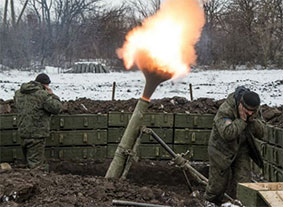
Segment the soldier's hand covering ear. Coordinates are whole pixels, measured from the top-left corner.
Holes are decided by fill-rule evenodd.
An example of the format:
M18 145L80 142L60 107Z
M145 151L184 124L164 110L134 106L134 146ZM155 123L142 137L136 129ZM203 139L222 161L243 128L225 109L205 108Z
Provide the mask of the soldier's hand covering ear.
M253 115L248 116L247 121L250 122L254 121L257 117L257 115L258 111L257 111L252 114Z
M243 106L241 102L238 107L238 109L239 115L242 120L247 121L247 115Z

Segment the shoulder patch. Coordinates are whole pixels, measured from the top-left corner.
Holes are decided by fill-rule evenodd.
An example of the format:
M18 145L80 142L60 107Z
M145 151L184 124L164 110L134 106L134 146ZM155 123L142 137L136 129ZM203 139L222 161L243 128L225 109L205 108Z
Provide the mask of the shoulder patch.
M225 125L228 125L232 123L232 120L228 118L223 118L225 121Z

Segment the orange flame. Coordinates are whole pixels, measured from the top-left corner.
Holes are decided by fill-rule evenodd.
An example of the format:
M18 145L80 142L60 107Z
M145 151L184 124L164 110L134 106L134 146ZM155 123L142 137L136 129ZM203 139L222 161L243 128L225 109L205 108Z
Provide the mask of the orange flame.
M123 59L126 69L130 69L133 65L137 65L139 69L143 70L144 69L151 71L167 73L174 77L185 75L190 71L190 65L195 63L197 57L195 51L194 47L200 36L202 28L205 22L204 12L198 0L167 0L161 5L161 9L153 16L145 20L142 26L135 28L127 34L125 43L122 48L117 49L117 53L119 58Z

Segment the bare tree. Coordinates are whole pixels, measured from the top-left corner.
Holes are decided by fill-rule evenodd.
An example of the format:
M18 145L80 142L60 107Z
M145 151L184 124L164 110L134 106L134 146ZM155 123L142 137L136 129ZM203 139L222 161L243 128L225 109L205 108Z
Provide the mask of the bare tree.
M146 18L153 15L154 14L160 9L161 1L159 0L150 0L146 1L140 0L130 0L129 3L133 9L134 10L133 14L136 15L137 19L140 21L141 21Z
M8 5L8 0L5 0L4 13L3 23L5 27L7 24L7 19Z

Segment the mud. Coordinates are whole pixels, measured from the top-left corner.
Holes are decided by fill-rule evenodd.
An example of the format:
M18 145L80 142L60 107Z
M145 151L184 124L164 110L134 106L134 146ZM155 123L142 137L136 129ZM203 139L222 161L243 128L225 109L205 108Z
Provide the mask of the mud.
M65 162L50 162L51 173L46 173L36 170L28 170L15 165L12 171L1 171L0 188L0 207L17 206L40 207L77 207L96 206L103 207L112 206L112 199L123 200L154 204L182 207L187 206L204 206L203 194L204 190L204 186L199 185L192 180L194 193L190 193L186 184L184 176L179 168L168 165L168 161L155 161L145 160L133 165L126 180L105 179L104 176L111 160L102 161L100 160L76 163L64 161ZM207 174L207 165L203 164L195 164L202 173Z
M190 101L185 98L181 97L175 97L171 98L167 98L152 100L148 109L149 112L156 112L179 113L183 113L216 114L219 107L225 100L225 99L215 101L214 99L205 98L201 98L196 100ZM93 100L85 98L81 98L76 100L70 101L66 101L63 103L64 107L62 114L95 114L100 113L104 114L112 111L127 112L133 112L133 111L138 100L136 99L123 100L109 101ZM267 123L278 127L283 128L283 105L279 107L270 107L266 105L262 105L262 114L264 119ZM8 100L6 101L0 100L0 114L7 113L15 113L16 111L14 105L13 100Z

